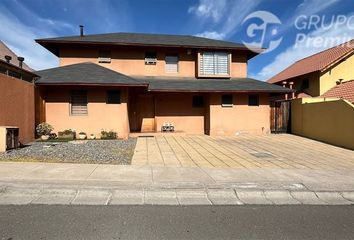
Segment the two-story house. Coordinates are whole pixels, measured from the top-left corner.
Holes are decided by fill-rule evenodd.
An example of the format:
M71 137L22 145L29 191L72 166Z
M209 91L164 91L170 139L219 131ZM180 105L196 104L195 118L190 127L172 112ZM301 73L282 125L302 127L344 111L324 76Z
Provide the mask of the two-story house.
M288 86L289 83L293 83L293 88L296 89L296 95L299 97L311 97L326 96L327 91L345 82L354 80L354 39L347 42L307 57L296 62L281 72L269 79L268 82L279 85L284 85Z
M82 29L79 36L42 39L35 40L61 59L59 67L36 72L41 76L36 82L38 92L36 101L38 121L45 121L53 125L56 131L71 129L99 136L101 129L117 131L119 137L126 138L130 132L159 132L166 123L172 124L176 132L183 132L193 134L232 135L241 132L268 133L270 128L270 117L269 98L270 94L282 94L291 92L291 90L283 87L247 78L247 63L263 49L249 49L241 44L192 36L151 34L123 33L84 35Z

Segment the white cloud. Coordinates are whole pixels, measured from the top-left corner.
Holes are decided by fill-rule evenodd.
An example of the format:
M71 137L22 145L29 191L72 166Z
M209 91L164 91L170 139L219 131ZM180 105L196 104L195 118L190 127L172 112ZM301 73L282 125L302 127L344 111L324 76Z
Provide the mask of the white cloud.
M225 35L223 33L219 33L214 31L208 31L198 34L195 35L195 36L208 38L212 39L216 39L219 40L224 39Z
M283 70L295 62L299 60L312 55L316 53L340 44L348 41L354 38L354 32L344 25L338 28L324 29L317 29L310 33L304 38L299 41L295 41L293 45L282 52L283 53L278 54L274 61L262 68L260 72L251 77L262 80L266 80L273 76L277 73Z
M45 36L50 36L44 32L39 31L37 32L33 31L27 26L21 23L14 15L0 11L0 22L2 23L2 27L0 29L0 34L2 37L2 41L4 41L17 55L25 57L26 64L33 68L37 70L46 68L56 66L58 65L58 61L55 56L39 45L35 43L34 39Z
M1 25L0 32L1 40L11 48L16 54L25 58L25 62L31 67L36 70L58 66L58 58L52 54L47 50L35 42L34 39L56 36L56 31L64 30L68 32L73 32L74 28L71 24L64 22L40 17L35 13L26 8L21 4L19 2L15 1L17 5L17 10L21 15L21 16L31 20L24 22L20 21L18 17L10 12L6 7L0 7L0 19Z
M206 18L210 18L215 22L219 22L219 21L223 16L227 9L227 1L225 0L216 0L218 1L212 0L200 0L198 4L198 5L190 7L188 10L189 13L193 13L197 15L199 17Z
M235 33L239 29L242 22L246 16L256 9L256 7L260 4L261 0L255 0L251 1L243 0L220 0L216 1L210 0L200 0L198 5L189 8L188 12L194 14L202 21L207 21L211 19L213 24L207 24L208 28L212 27L212 29L208 29L201 33L196 34L196 36L201 36L210 37L216 39L224 39L229 37Z

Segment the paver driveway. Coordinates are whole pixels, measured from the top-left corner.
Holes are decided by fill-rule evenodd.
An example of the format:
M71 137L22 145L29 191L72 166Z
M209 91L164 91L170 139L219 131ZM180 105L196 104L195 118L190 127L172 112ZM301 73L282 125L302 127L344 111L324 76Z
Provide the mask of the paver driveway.
M138 138L136 147L132 162L133 165L174 166L183 167L240 168L267 168L290 169L304 169L329 170L354 169L354 151L349 150L301 137L287 134L279 135L243 135L232 137L187 136L177 136L171 135L152 137L142 137Z

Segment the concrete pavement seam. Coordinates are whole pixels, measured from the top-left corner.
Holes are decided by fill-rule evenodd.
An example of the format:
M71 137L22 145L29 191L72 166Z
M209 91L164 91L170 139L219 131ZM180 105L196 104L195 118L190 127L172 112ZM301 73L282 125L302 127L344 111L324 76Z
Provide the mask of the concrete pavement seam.
M344 192L339 192L340 195L346 200L352 203L353 206L354 202L352 199L347 198L344 196Z
M112 190L113 189L109 190L110 195L107 197L107 201L106 201L105 205L109 205L112 200L113 194Z
M233 190L237 199L244 205L246 205L246 203L241 200L237 193L237 191L238 190L234 189Z
M73 203L77 198L79 194L80 189L76 189L76 193L74 197L70 202L70 205L73 204Z

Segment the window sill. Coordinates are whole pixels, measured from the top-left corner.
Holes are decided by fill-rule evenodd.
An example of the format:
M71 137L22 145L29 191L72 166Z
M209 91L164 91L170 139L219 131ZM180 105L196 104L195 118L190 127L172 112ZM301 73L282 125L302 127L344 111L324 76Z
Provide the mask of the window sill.
M231 78L231 76L229 75L206 75L198 74L198 78Z
M233 107L233 104L222 104L221 106L226 108L230 108Z

